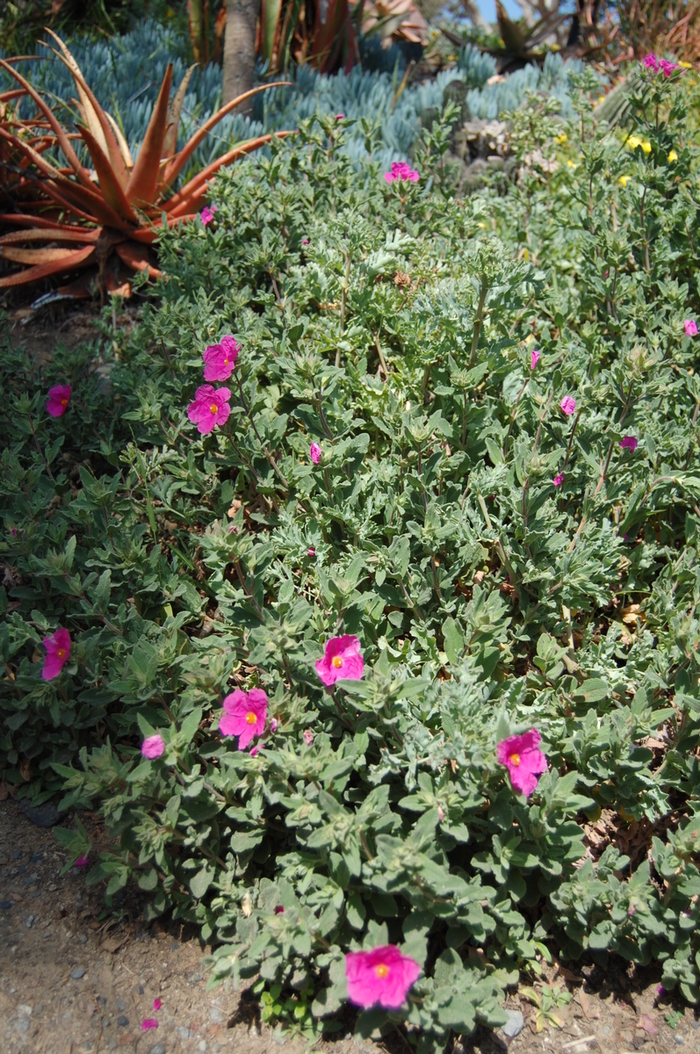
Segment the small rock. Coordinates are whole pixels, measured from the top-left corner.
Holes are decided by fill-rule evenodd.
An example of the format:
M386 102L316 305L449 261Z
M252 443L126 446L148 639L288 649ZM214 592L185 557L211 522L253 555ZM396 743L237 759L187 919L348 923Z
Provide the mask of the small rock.
M222 1020L222 1016L221 1011L214 1007L211 1007L209 1011L210 1020L214 1023L220 1023Z
M30 1028L30 1021L28 1017L24 1016L20 1016L17 1021L16 1026L17 1031L23 1033L27 1033Z
M44 857L44 852L39 852L33 854L30 858L30 863L34 863L42 861Z
M117 1018L117 1025L120 1027L127 1027L129 1024L129 1020L126 1016L122 1015Z
M106 998L102 996L97 996L97 1001L100 1005L104 1006L106 1003Z
M612 1030L610 1026L602 1026L599 1031L600 1035L606 1036L610 1034Z
M690 1023L692 1028L697 1031L700 1027L700 1021L698 1020L693 1019Z
M274 1030L272 1037L279 1046L284 1046L287 1040L287 1036L283 1032L279 1030Z
M503 1026L501 1030L505 1036L511 1039L519 1035L523 1030L525 1024L523 1014L517 1010L507 1010L508 1020Z
M78 967L71 971L70 977L75 980L79 980L83 978L85 974L85 969L81 967Z
M176 1031L179 1038L184 1041L194 1038L195 1033L189 1029L183 1026L179 1026Z
M43 934L43 939L50 939L52 935L50 931L48 931Z
M197 1047L198 1051L202 1052L202 1054L206 1053L207 1045L205 1040L201 1040L198 1044Z
M81 934L78 938L78 942L83 945L87 943L88 939L87 935L85 934Z
M43 828L50 828L56 826L59 817L59 813L55 804L51 802L46 802L38 806L31 806L26 798L18 803L17 809L21 813L34 824ZM14 855L17 860L21 854Z
M158 1043L150 1048L149 1054L166 1054L166 1049L164 1043Z
M683 1045L685 1041L684 1037L682 1035L676 1034L675 1034L673 1038L674 1038L674 1042L678 1045Z
M10 910L13 906L13 905L12 901L4 901L0 902L0 909L5 910Z
M25 1016L31 1016L33 1011L32 1006L25 1004L20 1004L17 1009L18 1014Z
M116 998L116 1006L119 1011L124 1011L126 1008L126 1004L124 1000L120 998Z
M196 972L191 974L188 980L191 983L197 983L202 981L203 977L201 973Z
M30 914L30 915L25 916L23 920L24 924L27 929L31 929L34 922L35 916Z

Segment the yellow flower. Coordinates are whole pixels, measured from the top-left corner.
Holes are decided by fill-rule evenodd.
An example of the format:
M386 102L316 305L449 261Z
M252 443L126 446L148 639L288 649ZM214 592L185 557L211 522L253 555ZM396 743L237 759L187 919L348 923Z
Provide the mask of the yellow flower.
M682 61L678 63L678 64L681 68L688 69L692 68L692 63Z
M567 134L563 132L559 135L555 137L555 141L560 144L563 144L567 139Z
M476 225L481 229L486 229L486 224L482 222L480 222Z
M645 141L641 143L641 147L644 153L648 155L652 149L650 141Z
M627 141L627 145L630 149L634 150L641 145L641 140L636 136L630 136Z
M618 181L623 188L626 187L627 184L631 177L630 175L624 175L620 176Z
M577 164L570 160L567 160L567 166L572 169L575 170L578 166Z
M602 95L598 98L598 103L599 105L605 101L605 97L606 96Z
M669 152L668 156L668 160L671 164L672 163L678 160L678 155L674 148Z

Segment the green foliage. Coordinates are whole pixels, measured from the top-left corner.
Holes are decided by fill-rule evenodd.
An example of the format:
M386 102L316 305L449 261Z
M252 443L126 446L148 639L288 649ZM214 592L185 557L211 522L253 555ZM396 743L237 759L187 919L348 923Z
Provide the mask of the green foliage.
M45 368L6 351L2 468L4 532L2 763L6 778L39 795L64 784L64 805L98 807L118 845L90 873L113 894L131 879L152 895L149 911L196 922L213 945L213 980L260 975L267 1018L314 1038L347 999L343 953L392 942L424 968L403 1010L359 1013L356 1030L365 1036L401 1025L421 1052L439 1051L453 1034L503 1022L502 992L552 954L663 962L663 985L699 999L698 749L700 732L697 559L700 488L697 351L683 324L698 313L696 150L682 139L686 108L697 89L676 76L634 99L634 133L650 150L625 146L625 133L594 126L587 97L594 84L582 76L572 86L576 115L568 124L536 95L514 121L516 155L525 159L508 195L489 190L455 200L443 164L447 130L437 125L425 139L418 184L386 184L376 162L356 170L340 148L343 128L331 119L302 124L298 137L216 179L216 222L170 232L160 246L166 276L131 335L111 333L77 359L61 351ZM185 411L201 381L202 349L227 332L240 341L227 426L201 438ZM216 731L222 697L234 687L263 687L269 698L268 728L257 754L239 750ZM495 751L504 737L537 726L550 765L529 800L515 793ZM366 662L364 678L324 690L313 668L329 636L357 634ZM56 681L41 681L41 637L61 625L73 635L70 661ZM72 382L74 397L66 416L50 420L42 409L46 387ZM601 856L590 850L584 826L604 814L613 826ZM553 1021L564 996L553 989L539 994L541 1022ZM612 841L628 832L649 839L642 854L625 856ZM166 743L162 759L143 760L139 741L159 731ZM577 399L569 418L558 407L564 395ZM309 462L310 442L323 447L320 465ZM625 434L640 440L635 452L619 446ZM70 851L87 848L79 831ZM372 126L359 125L372 150Z

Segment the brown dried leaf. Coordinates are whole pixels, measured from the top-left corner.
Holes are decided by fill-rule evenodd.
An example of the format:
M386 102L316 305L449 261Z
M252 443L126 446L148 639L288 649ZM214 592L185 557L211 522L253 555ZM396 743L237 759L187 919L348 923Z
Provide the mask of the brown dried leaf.
M636 1025L650 1035L656 1035L659 1033L659 1029L652 1019L648 1014L642 1014Z

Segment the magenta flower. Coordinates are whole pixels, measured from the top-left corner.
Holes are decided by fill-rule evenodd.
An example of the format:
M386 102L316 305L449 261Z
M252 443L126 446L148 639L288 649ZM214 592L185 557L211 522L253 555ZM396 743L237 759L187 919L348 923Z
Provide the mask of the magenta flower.
M143 742L141 748L141 753L146 759L153 760L159 758L164 753L165 745L163 738L160 734L156 734L146 738Z
M70 385L60 385L52 387L49 391L46 407L49 414L54 417L60 417L65 413L71 398L72 389Z
M238 736L238 750L244 750L255 736L261 735L265 731L267 708L267 696L263 690L255 688L248 693L238 689L226 696L223 702L224 713L219 720L218 729L223 736Z
M47 652L41 677L46 681L54 679L58 676L69 657L71 645L71 639L68 630L59 627L52 636L44 638L43 644Z
M390 171L385 173L384 177L387 183L409 181L415 183L420 179L418 171L412 170L408 164L404 162L392 162Z
M313 732L309 729L306 729L302 734L303 741L307 746L311 746L313 742L314 738Z
M314 464L318 464L321 460L322 452L320 445L314 442L312 442L309 449L309 453L311 460Z
M647 68L653 69L656 73L659 68L659 64L657 59L654 53L648 53L643 60L643 65Z
M308 245L309 243L309 238L307 237L303 238L302 237L301 244L304 245Z
M202 210L200 214L201 220L204 226L206 226L214 219L214 214L218 211L218 207L215 205L210 207L206 205Z
M531 370L534 370L538 363L541 357L540 351L534 348L531 353Z
M421 971L420 965L410 957L403 955L396 945L387 945L369 951L351 952L346 954L346 973L348 996L350 1002L365 1009L377 1004L386 1009L398 1009L405 1003L408 991L418 978Z
M570 396L565 396L560 403L561 408L565 415L570 416L575 412L576 406L576 402L574 398Z
M285 912L285 910L283 906L279 905L275 907L274 912L277 915L286 913Z
M631 436L624 436L622 440L620 441L619 446L623 448L629 449L633 452L635 451L638 445L638 441L635 437Z
M79 868L83 867L88 865L89 861L88 855L82 854L74 861L73 866Z
M214 427L225 423L230 413L230 406L228 401L231 396L230 390L225 387L215 389L211 385L205 384L196 390L195 399L188 407L188 419L196 424L200 434L208 434L213 431Z
M232 336L228 335L222 338L220 343L206 347L203 353L204 367L204 378L206 382L227 380L233 371L240 347Z
M316 662L315 666L322 683L327 686L332 686L338 679L361 679L363 675L364 663L358 638L350 635L332 638L326 643L324 657Z
M145 1031L158 1028L158 1021L153 1018L147 1018L142 1021L141 1026L142 1030Z
M684 327L685 335L689 337L695 337L698 333L698 329L697 325L695 321L691 319L684 320Z
M554 487L558 487L561 486L564 480L564 474L561 472L556 475L552 481Z
M539 732L535 729L523 734L511 736L497 745L497 757L499 762L507 767L513 788L528 797L536 788L538 781L537 776L546 770L547 764L545 756L538 748L541 738Z
M316 551L314 547L309 547L307 550L307 555L310 557L314 557L316 553Z
M657 997L662 997L666 994L666 990L664 986L662 984L658 984L656 988Z
M278 726L278 721L276 718L272 718L270 722L270 732L273 734L277 732Z
M153 1006L153 1010L157 1012L158 1011L160 1010L163 1004L161 999L157 997L154 1001Z
M678 64L661 58L659 61L659 68L667 79L674 71L681 68Z
M340 121L344 119L345 117L344 113L340 113L336 115L336 121Z

